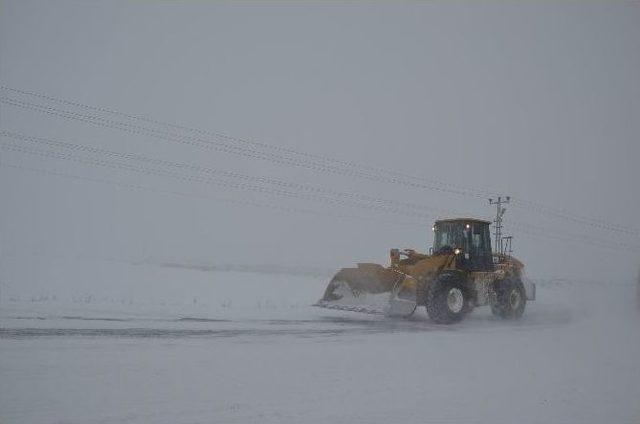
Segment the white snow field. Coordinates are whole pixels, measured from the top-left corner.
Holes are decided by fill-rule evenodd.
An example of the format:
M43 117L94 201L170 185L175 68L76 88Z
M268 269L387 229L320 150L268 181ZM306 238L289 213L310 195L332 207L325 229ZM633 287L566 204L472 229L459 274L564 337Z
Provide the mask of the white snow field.
M4 287L0 309L0 420L1 424L221 423L640 423L640 314L636 306L635 285L605 282L538 281L538 300L528 305L524 318L514 323L494 319L486 308L477 309L466 321L453 326L437 326L422 313L410 321L310 307L322 294L327 278L228 272L214 272L123 266L121 274L138 281L117 278L99 292L85 292L80 282L62 287L43 285L28 295L12 286Z

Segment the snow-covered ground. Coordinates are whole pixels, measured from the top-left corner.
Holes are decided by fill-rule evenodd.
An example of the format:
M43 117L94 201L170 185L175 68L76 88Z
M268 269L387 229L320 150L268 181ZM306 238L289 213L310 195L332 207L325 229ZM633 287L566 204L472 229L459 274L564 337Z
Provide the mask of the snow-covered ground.
M310 307L321 295L327 279L305 276L124 267L122 272L140 283L114 283L100 292L83 291L82 286L42 286L27 294L5 287L0 305L0 422L4 424L43 423L422 423L640 423L640 312L636 309L635 285L610 282L538 281L538 300L528 305L523 319L514 323L495 320L485 308L477 309L465 322L450 326L436 326L422 313L410 321Z

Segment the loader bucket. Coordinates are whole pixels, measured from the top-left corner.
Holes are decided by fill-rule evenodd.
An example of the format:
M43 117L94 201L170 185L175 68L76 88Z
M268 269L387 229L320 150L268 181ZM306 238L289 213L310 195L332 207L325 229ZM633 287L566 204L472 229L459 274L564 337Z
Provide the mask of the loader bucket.
M324 296L316 305L327 308L359 312L397 316L409 316L416 310L416 284L413 278L401 272L383 267L377 264L358 264L357 268L343 268L333 277L325 291Z

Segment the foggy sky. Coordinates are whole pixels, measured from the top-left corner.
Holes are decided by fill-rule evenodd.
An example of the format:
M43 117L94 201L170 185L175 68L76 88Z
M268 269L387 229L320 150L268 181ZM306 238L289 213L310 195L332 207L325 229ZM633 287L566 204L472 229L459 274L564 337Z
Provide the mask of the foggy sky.
M0 83L4 85L223 134L403 172L469 188L503 194L636 229L640 227L640 167L640 5L632 2L547 2L295 3L5 1L0 2ZM173 196L66 179L0 166L0 273L16 281L43 256L137 259L152 257L215 263L272 264L337 267L360 261L386 262L389 247L428 249L431 243L430 225L406 225L404 217L168 180L0 151L0 162L59 171L205 195L289 206L350 218L292 213L203 198ZM487 200L341 177L181 146L1 105L0 128L31 135L308 184L490 217L494 213ZM578 235L639 245L640 238L574 223L507 206L507 231L514 236L515 252L533 276L574 276L631 280L637 273L640 254L621 247L617 250L532 236L508 225L511 220Z

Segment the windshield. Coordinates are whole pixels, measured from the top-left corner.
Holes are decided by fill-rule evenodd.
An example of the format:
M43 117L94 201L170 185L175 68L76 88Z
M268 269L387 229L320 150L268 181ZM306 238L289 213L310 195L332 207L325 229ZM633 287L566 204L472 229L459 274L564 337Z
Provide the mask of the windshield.
M449 249L453 249L457 247L464 248L464 242L463 223L457 222L442 222L435 225L434 242L433 248L434 252Z

